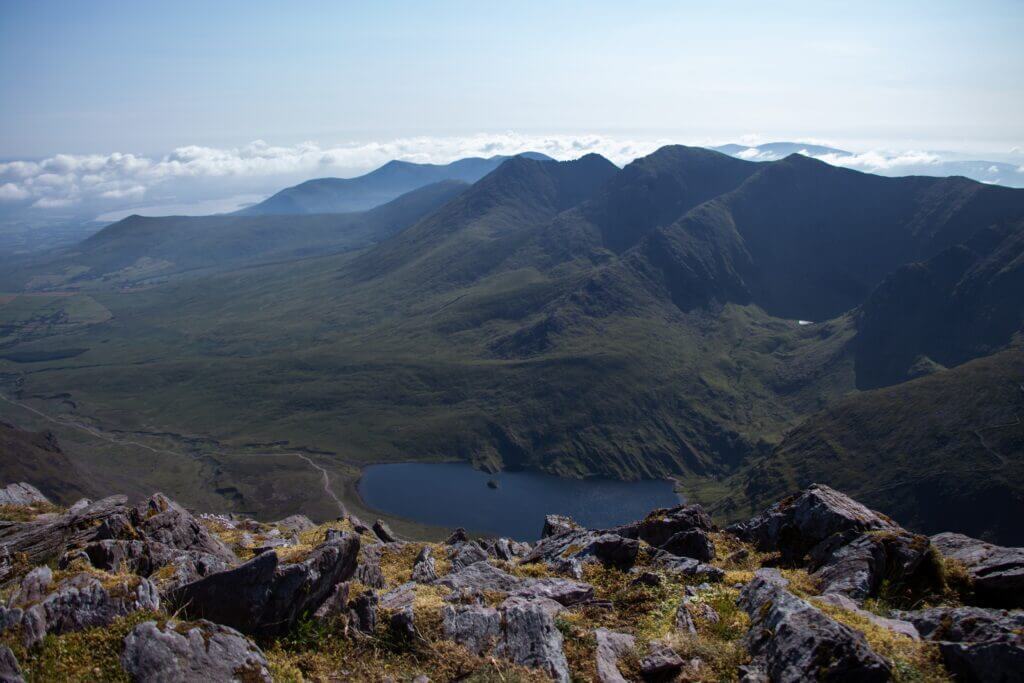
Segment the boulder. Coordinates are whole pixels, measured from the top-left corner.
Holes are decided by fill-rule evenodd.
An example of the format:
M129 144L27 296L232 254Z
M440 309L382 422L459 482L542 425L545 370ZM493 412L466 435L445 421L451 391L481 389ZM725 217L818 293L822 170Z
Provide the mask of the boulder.
M595 652L597 677L600 683L627 683L618 667L618 663L621 658L633 650L635 646L635 639L632 635L614 632L604 628L597 628L595 632L596 647Z
M211 533L194 517L182 507L162 494L157 493L133 508L129 516L135 530L146 538L177 550L193 552L203 555L210 555L228 564L237 563L237 558L227 546Z
M541 536L542 539L580 529L579 525L569 517L560 515L547 515L542 529Z
M457 544L452 546L449 552L453 569L458 570L478 562L486 561L488 558L488 554L479 544L474 541Z
M458 591L467 590L472 593L480 593L486 591L502 592L507 593L521 586L522 580L482 560L438 579L436 584Z
M7 505L26 506L36 504L50 504L50 501L36 488L30 484L22 482L20 483L12 483L0 489L0 505Z
M501 637L501 616L496 608L477 605L447 605L443 611L443 627L445 638L462 645L475 655L482 655L491 651Z
M983 604L995 607L1024 607L1024 548L998 546L957 533L942 533L931 538L931 543L943 556L956 561L965 567L972 580L976 598Z
M287 517L275 523L278 528L289 534L300 533L317 527L308 517L300 514L295 514Z
M544 601L515 597L505 601L502 606L503 621L502 626L502 637L494 651L495 655L525 666L539 669L559 683L568 683L570 679L568 666L563 649L563 637L555 624L551 608L545 605Z
M436 567L431 546L424 545L415 559L411 576L411 580L418 583L433 583L437 578Z
M674 680L686 664L685 660L669 646L656 642L652 642L649 647L649 653L640 660L640 675L646 681L657 682Z
M248 634L277 635L286 631L303 615L314 613L332 592L337 584L352 577L355 571L360 542L356 534L346 533L318 546L302 561L281 565L275 551L267 552L234 569L216 573L172 590L168 595L169 602L191 618L205 619L230 626Z
M642 520L609 530L609 532L625 537L644 541L652 546L659 547L668 542L670 538L680 532L694 530L700 530L706 532L714 530L713 522L700 505L683 505L672 508L654 510Z
M913 623L923 638L937 642L946 667L962 681L1024 681L1024 612L970 607L953 608L935 608L911 612L901 612L898 616Z
M21 671L16 658L14 654L9 647L0 644L0 683L25 683Z
M0 522L0 545L4 545L12 555L24 552L27 561L35 565L59 557L68 546L76 546L94 540L104 521L117 514L125 514L126 496L112 496L92 503L82 509L54 516L44 516L28 522Z
M727 529L742 539L753 543L762 551L780 551L786 561L799 561L815 546L837 534L845 535L847 541L867 531L874 530L901 531L900 527L887 517L873 511L845 495L825 485L813 484L802 492L788 496L748 521L731 526Z
M510 595L531 599L538 598L547 598L565 606L570 606L588 602L594 598L594 588L589 584L583 582L559 578L542 578L538 579L524 579L519 586L511 591Z
M396 542L398 539L391 530L387 523L380 519L377 519L373 524L372 529L375 535L382 541L386 543Z
M575 529L555 536L550 536L539 541L521 561L525 563L542 561L552 566L560 565L574 559L584 562L594 561L626 571L635 564L640 548L638 541L611 533L603 533L580 529Z
M884 580L892 591L901 590L909 595L939 590L941 581L941 574L930 551L928 538L900 530L873 531L861 534L845 544L838 543L842 536L834 537L837 547L828 541L822 542L811 551L810 566L824 593L844 595L858 601L875 596Z
M126 673L135 681L142 683L173 683L179 681L237 681L246 683L260 681L268 683L272 681L265 655L254 643L233 629L207 621L185 624L171 620L161 627L154 620L140 623L125 637L121 663Z
M862 634L830 618L814 606L790 593L776 572L761 571L742 590L739 603L751 618L751 626L744 641L752 656L763 661L767 672L772 681L783 683L811 680L832 681L887 681L891 678L890 663L871 650Z
M703 529L690 529L678 532L672 536L659 547L668 552L678 556L696 559L705 562L709 562L715 558L715 548L713 542Z

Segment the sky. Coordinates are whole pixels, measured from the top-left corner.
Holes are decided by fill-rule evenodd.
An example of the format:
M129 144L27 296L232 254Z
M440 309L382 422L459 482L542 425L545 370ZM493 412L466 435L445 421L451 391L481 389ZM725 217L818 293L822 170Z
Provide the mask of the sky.
M363 172L390 154L418 160L447 161L466 151L510 150L509 142L553 142L550 150L594 149L621 163L666 141L700 144L788 139L825 142L858 152L943 150L1024 164L1024 1L789 2L457 2L197 2L193 1L0 2L0 164L0 202L48 208L101 199L111 203L209 199L211 194L266 192L275 183L296 177Z

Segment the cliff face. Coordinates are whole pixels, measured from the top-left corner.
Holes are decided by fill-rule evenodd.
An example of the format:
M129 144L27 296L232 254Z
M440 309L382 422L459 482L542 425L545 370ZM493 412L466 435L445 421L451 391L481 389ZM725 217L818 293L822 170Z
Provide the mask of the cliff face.
M270 524L234 516L194 515L159 493L133 506L122 495L58 508L30 484L13 484L0 491L0 680L23 680L464 680L941 680L1017 680L1024 651L1024 549L993 546L959 534L917 535L833 489L816 484L784 498L747 521L720 530L697 504L653 511L642 520L609 530L584 529L565 517L549 516L536 543L470 537L460 529L442 544L403 542L380 520L370 527L351 515L319 526L298 515Z

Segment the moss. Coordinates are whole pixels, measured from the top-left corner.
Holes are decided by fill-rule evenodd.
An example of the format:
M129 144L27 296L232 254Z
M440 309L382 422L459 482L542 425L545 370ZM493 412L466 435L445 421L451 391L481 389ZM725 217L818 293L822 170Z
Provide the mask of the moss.
M30 682L71 681L127 681L128 677L120 666L120 659L124 638L137 624L150 620L166 619L166 615L149 612L136 612L118 619L110 625L57 636L48 635L40 646L29 653L17 642L12 646L26 680ZM4 644L12 645L11 641Z

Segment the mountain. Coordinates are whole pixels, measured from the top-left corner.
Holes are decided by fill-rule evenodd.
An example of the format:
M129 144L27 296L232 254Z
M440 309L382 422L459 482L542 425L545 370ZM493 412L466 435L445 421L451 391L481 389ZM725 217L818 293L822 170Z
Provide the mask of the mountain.
M447 180L454 180L472 183L487 175L510 157L498 155L487 158L466 158L444 165L416 163L394 160L367 174L353 178L324 178L311 180L280 191L262 202L238 211L238 215L289 215L343 213L367 210L420 187ZM537 160L552 160L545 155L527 151L520 156Z
M841 402L882 395L864 389L930 372L937 378L1019 345L1018 266L1024 192L956 178L887 178L839 168L799 155L757 164L704 149L669 146L619 169L594 154L568 163L511 158L448 202L364 250L231 269L135 291L90 291L106 315L72 328L46 327L44 314L8 321L0 305L0 325L14 329L0 366L0 378L9 393L38 407L65 410L50 397L70 393L83 421L158 445L184 496L220 496L225 510L275 512L319 475L291 454L303 454L351 491L363 465L380 462L462 460L487 469L533 469L574 477L602 475L627 479L677 477L701 499L730 498L737 507L750 498L739 475L771 455L802 425ZM942 468L942 458L921 440L906 454L923 468ZM152 466L121 461L122 476L153 477ZM310 495L307 512L327 513L334 504L327 496ZM92 466L104 468L105 443L81 456ZM824 458L819 478L826 481L830 461Z
M716 504L715 510L735 519L788 491L812 481L828 482L924 532L933 533L955 526L958 531L1014 545L1024 544L1024 529L1017 521L1024 517L1024 417L1024 350L1017 347L897 385L853 395L812 416L788 434L774 452L743 469L729 485L737 493Z
M181 274L241 267L263 262L301 258L362 248L395 234L459 195L469 186L461 181L447 180L424 186L368 211L344 214L318 214L287 216L263 215L236 215L147 217L131 216L109 226L71 248L34 258L6 275L11 280L20 278L29 288L123 286L149 282Z

